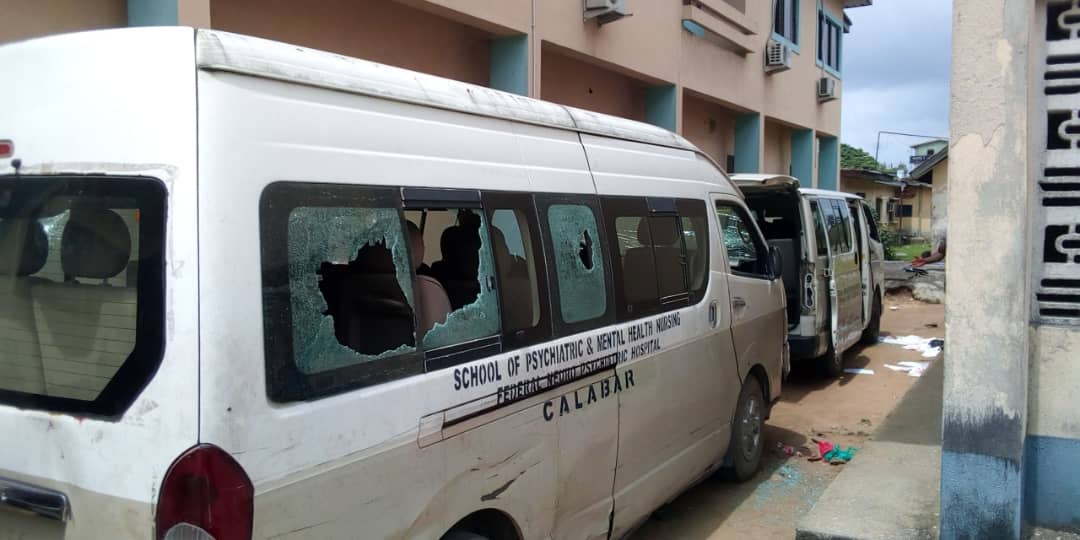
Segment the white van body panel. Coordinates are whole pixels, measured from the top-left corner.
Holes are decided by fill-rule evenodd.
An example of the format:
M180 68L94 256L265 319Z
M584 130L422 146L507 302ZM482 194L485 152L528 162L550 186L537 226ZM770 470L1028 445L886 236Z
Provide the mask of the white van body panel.
M165 354L157 373L121 419L104 420L0 406L0 433L14 433L28 444L0 448L0 476L67 493L76 520L46 529L0 510L0 538L30 536L73 538L145 538L153 535L156 497L171 462L198 442L220 447L240 465L254 486L254 538L438 538L466 515L482 510L508 515L523 538L608 538L613 514L620 534L721 463L740 389L751 369L765 369L769 402L779 397L782 357L737 358L732 347L727 266L714 209L708 209L711 280L700 302L662 313L665 326L649 333L649 346L630 355L635 340L601 348L602 338L656 322L656 317L612 324L421 374L304 401L278 402L270 400L266 352L261 221L263 192L276 182L556 193L585 198L617 194L710 200L710 193L738 199L738 192L722 173L683 138L659 128L353 59L254 38L180 28L155 28L80 34L0 47L0 64L42 67L35 77L0 89L4 102L39 104L0 111L0 138L12 138L25 175L61 172L142 175L158 178L168 187L166 246ZM506 405L500 392L522 381L539 380L604 359L621 362ZM585 352L568 363L522 369L526 352L573 346ZM640 449L637 474L620 481L617 465ZM479 368L496 375L491 381L462 383ZM14 172L9 160L0 160L0 175Z
M61 173L143 176L159 179L167 188L166 275L165 305L168 315L165 330L165 354L155 376L120 419L103 419L16 408L0 404L0 431L10 439L0 447L0 476L63 492L69 497L73 517L62 530L43 518L22 516L0 506L0 538L29 537L99 538L106 529L111 538L147 538L152 534L155 496L170 463L198 440L198 285L196 203L196 149L194 56L191 29L174 28L93 32L28 41L0 47L0 63L11 72L0 92L0 138L13 140L23 175L45 175ZM0 176L15 173L10 159L0 159Z

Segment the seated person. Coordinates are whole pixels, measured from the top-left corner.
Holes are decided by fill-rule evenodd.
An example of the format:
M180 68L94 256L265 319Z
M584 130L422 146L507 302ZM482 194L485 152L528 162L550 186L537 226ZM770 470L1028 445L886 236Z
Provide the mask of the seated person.
M418 270L413 286L418 314L419 326L417 334L418 340L422 340L424 336L436 323L444 323L451 310L449 299L445 290L438 280L430 276L419 273L424 257L424 245L422 233L414 223L407 221L412 262L413 266Z

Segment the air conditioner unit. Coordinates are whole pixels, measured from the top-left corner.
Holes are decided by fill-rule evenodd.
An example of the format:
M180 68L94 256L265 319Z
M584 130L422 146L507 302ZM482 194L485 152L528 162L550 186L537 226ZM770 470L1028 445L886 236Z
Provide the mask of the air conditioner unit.
M600 25L606 24L630 15L626 11L625 4L625 0L583 0L583 16L585 20L596 19Z
M791 48L785 44L775 41L770 40L766 48L765 55L765 71L770 74L778 73L787 70L791 68Z
M823 102L837 99L837 80L830 77L824 77L819 79L817 86L817 93L819 101Z

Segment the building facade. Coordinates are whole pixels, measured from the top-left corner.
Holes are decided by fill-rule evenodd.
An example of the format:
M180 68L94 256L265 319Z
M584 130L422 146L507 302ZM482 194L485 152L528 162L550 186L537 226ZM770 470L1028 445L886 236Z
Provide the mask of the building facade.
M0 23L0 43L54 33L110 27L177 24L243 33L353 56L650 123L681 133L730 171L792 174L805 186L838 188L843 38L851 25L844 10L872 4L872 0L324 0L315 3L273 0L14 0ZM621 9L588 18L584 7L617 3ZM773 51L774 66L766 66L766 49Z
M1022 538L1025 526L1080 532L1080 426L1077 420L1077 386L1080 379L1080 134L1077 130L1080 107L1080 0L953 0L954 18L949 160L946 347L941 480L941 538Z

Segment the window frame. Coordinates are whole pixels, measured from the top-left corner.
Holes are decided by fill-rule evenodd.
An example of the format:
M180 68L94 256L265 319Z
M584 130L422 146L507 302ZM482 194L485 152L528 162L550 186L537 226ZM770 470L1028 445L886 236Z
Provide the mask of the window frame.
M714 205L714 212L718 213L720 206L730 207L735 210L744 224L749 228L755 248L758 254L758 263L764 270L764 274L737 270L731 266L730 254L723 233L722 226L719 233L724 251L726 266L729 273L742 277L772 281L777 278L771 275L770 262L770 251L767 243L748 209L733 201L722 199L717 199Z
M424 373L427 369L422 343L417 343L413 351L375 361L350 365L310 374L304 373L295 365L294 352L291 295L289 276L288 219L293 209L305 207L350 208L392 208L396 210L403 238L407 238L401 192L395 187L289 181L276 181L265 186L260 196L259 221L261 246L262 306L267 397L273 402L284 403L320 398ZM410 275L415 281L415 269L410 269ZM417 325L414 306L414 332Z
M865 201L861 201L858 203L862 210L862 213L866 220L868 227L868 235L870 239L880 242L880 235L877 224L873 218L869 205Z
M495 334L432 349L425 348L422 339L417 342L416 349L423 355L425 363L425 372L435 371L498 354L503 351L502 342L502 304L503 298L498 283L498 269L492 252L492 266L494 270L494 287L498 298L499 320L499 327ZM419 210L433 207L476 210L485 217L482 225L492 226L482 203L482 198L479 190L411 187L404 187L400 189L401 212L402 220L406 219L404 213L408 210ZM416 269L410 269L413 281L416 281ZM486 233L489 242L492 236L489 229ZM481 289L486 285L480 282Z
M519 210L523 212L527 223L530 229L528 233L533 247L532 260L537 281L539 309L540 313L538 323L530 328L508 331L507 326L508 311L504 307L509 298L504 292L501 277L503 269L499 267L499 260L495 256L496 277L499 294L502 340L504 349L520 348L550 340L552 336L552 308L548 267L545 256L546 249L538 218L538 213L532 196L526 193L485 191L481 193L481 199L489 227L494 227L493 216L496 210Z
M40 410L118 421L155 377L165 354L166 322L166 254L168 229L169 190L159 178L147 176L81 175L0 175L0 188L10 181L16 186L30 182L65 182L64 193L81 189L128 198L147 204L146 208L140 207L139 254L136 283L136 338L132 350L95 399L90 401L67 397L52 396L0 389L0 404L20 408Z
M818 37L817 42L816 65L827 73L838 79L842 79L842 60L844 25L842 20L834 16L819 2L817 27ZM831 39L835 36L836 40L834 45ZM835 63L831 60L835 54Z
M543 224L542 229L545 270L552 284L549 290L551 318L553 325L552 339L556 339L616 323L615 295L611 269L613 263L598 196L594 194L538 194L533 197L539 223ZM596 224L598 237L594 245L599 247L605 267L604 277L606 304L605 311L599 316L589 320L570 323L563 320L561 305L561 292L558 285L557 264L554 258L554 251L551 227L547 226L549 208L554 205L567 205L586 206L591 210Z
M800 46L801 8L801 0L773 0L772 21L770 30L772 39L788 46L797 54L801 52ZM777 17L778 7L789 7L792 11L792 18L785 17L784 26L789 22L793 23L793 28L781 28L779 32L777 30L778 22ZM784 30L791 30L792 36L785 35Z
M695 210L700 210L698 217L702 218L704 229L704 236L700 238L695 234L699 249L703 251L702 255L704 268L703 281L697 289L693 288L693 269L690 265L689 252L686 246L685 236L683 236L683 251L686 262L685 266L688 292L688 305L695 305L704 299L707 290L711 279L711 242L712 238L709 214L709 202L703 199L679 198L676 202L676 209L679 219L681 234L685 235L686 230L683 226L683 220L695 217L693 213L684 213L684 210L689 210L691 205L696 206Z
M616 258L615 251L619 251L616 220L623 217L641 217L650 229L650 241L651 239L651 225L648 221L651 215L646 197L633 196L613 196L605 195L600 198L604 230L613 243L609 258L612 262L612 279L615 293L617 322L625 322L662 312L658 286L654 282L655 299L629 304L626 297L625 278L621 256ZM655 252L650 260L653 266L652 274L655 282L656 273ZM652 252L651 243L649 247ZM617 259L619 264L615 264Z

